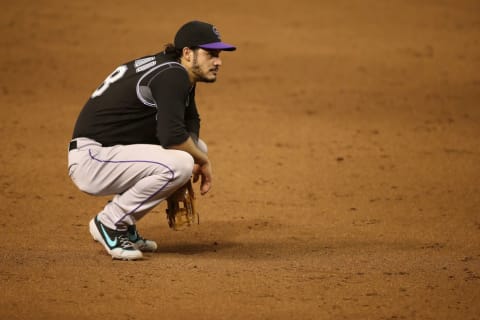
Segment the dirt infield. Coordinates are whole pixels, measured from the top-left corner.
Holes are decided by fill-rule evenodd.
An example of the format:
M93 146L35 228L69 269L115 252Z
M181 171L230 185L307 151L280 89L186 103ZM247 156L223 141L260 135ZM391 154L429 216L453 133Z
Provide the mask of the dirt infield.
M472 0L313 1L309 0L287 1L181 1L169 8L155 1L33 1L19 0L2 4L0 48L0 151L0 319L470 319L480 318L480 3ZM67 147L77 114L89 95L114 67L131 59L160 51L183 22L197 18L217 25L225 41L238 45L236 53L222 53L223 65L216 84L198 86L197 101L202 118L202 137L209 145L216 180L213 190L198 201L202 224L181 232L170 231L164 216L164 203L138 224L141 234L157 241L160 249L138 262L114 261L89 235L87 223L103 206L108 197L90 197L77 190L66 173Z

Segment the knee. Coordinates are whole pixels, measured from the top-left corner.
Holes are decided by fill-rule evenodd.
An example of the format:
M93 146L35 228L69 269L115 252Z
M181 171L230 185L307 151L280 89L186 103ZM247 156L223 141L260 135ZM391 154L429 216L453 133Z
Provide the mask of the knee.
M183 151L178 151L177 158L175 162L175 179L182 183L183 184L185 183L191 178L194 165L194 160L192 156L188 153Z
M208 153L208 149L207 145L202 139L198 139L197 146L202 152L207 153Z

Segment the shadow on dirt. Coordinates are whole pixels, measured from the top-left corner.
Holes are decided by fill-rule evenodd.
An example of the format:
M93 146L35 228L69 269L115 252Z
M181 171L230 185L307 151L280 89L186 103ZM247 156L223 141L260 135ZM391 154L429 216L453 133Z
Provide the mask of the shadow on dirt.
M274 221L254 220L246 220L233 222L213 222L181 231L162 230L162 236L154 239L158 244L157 254L169 254L210 256L221 259L294 259L304 257L318 258L322 256L337 255L357 255L374 254L380 250L387 250L391 252L420 251L431 248L428 243L424 243L415 239L402 239L397 241L381 239L365 239L361 241L356 241L338 236L333 237L323 234L304 226L292 226L282 225ZM147 233L155 233L152 229L146 228Z

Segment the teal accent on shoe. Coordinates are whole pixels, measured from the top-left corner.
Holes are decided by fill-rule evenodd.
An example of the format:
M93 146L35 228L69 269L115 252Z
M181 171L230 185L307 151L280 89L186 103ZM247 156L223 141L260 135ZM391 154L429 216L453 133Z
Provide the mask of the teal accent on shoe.
M134 242L138 241L138 234L136 230L135 229L134 233L132 233L128 232L128 236L130 241Z
M103 236L107 242L108 246L111 248L113 248L117 246L118 244L118 240L116 236L114 241L112 241L108 234L104 228L104 227L100 222L101 231L102 229Z

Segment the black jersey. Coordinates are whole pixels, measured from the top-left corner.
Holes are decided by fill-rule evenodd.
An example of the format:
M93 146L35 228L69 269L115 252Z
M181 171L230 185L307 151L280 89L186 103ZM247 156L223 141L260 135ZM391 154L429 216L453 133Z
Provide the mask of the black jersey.
M195 102L195 87L190 84L187 71L182 65L170 58L162 52L155 55L140 58L122 65L112 72L94 92L81 111L74 128L73 138L84 137L96 140L104 146L111 146L121 144L159 144L165 147L182 143L191 135L199 137L200 121Z

